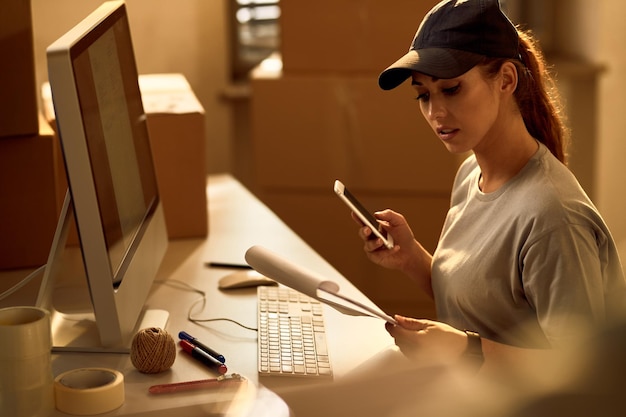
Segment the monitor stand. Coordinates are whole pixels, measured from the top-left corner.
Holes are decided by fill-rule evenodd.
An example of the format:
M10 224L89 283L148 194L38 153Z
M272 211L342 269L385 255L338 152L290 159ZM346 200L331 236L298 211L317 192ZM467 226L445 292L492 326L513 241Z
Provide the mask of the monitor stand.
M80 245L67 245L70 230L75 221L72 201L68 190L65 197L36 302L37 306L50 311L53 352L129 353L132 339L120 347L106 347L101 345L100 338L89 291ZM164 328L169 318L169 311L154 309L144 309L138 320L135 331L151 327Z

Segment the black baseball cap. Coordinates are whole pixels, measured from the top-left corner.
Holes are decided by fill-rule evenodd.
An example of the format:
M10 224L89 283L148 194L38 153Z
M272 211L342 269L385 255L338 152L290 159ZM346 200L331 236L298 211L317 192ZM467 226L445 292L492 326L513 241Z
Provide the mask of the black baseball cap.
M441 79L455 78L465 73L486 57L503 58L519 58L518 45L519 40L517 29L502 11L498 0L444 0L434 6L421 22L408 52L379 75L379 86L386 91L398 86L411 76L413 70Z

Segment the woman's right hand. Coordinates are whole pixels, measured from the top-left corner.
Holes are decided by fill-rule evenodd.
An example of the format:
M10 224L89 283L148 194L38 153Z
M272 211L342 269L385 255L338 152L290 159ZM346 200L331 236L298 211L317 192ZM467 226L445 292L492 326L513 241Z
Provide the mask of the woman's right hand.
M403 215L392 210L387 209L373 214L380 221L383 229L393 237L394 245L393 249L387 249L380 238L376 237L370 228L363 225L353 213L353 219L362 226L359 230L359 236L364 242L364 250L368 258L374 263L386 268L398 270L406 275L417 284L428 296L433 297L431 282L431 271L432 255L416 240L412 231Z
M364 250L370 260L379 265L388 268L404 271L411 260L417 245L412 231L403 215L387 208L386 210L374 213L375 217L380 220L384 230L393 237L394 245L393 249L387 249L384 245L381 239L375 236L370 227L364 226L353 213L353 219L362 226L359 230L359 235L364 242Z

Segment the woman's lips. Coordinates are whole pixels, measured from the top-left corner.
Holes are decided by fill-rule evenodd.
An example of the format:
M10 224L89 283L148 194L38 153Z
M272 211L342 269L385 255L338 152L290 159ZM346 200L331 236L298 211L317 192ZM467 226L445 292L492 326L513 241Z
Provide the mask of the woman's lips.
M451 139L458 133L459 129L443 128L437 129L437 131L438 136L443 140L446 141Z

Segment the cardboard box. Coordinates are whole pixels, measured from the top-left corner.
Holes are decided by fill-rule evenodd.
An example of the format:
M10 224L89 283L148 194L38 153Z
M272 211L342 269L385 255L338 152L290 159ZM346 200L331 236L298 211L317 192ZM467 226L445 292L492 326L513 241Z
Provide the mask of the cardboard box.
M251 139L254 150L258 186L265 187L314 188L331 190L334 179L341 179L350 190L359 188L398 191L416 190L433 193L448 193L461 158L450 154L425 121L410 87L386 91L379 90L375 74L358 76L352 75L297 75L285 73L280 74L255 71L251 81Z
M140 75L139 80L156 169L157 180L165 215L169 238L205 237L208 233L208 222L206 189L205 132L204 110L184 76L180 74L153 74Z
M285 1L280 3L281 50L286 73L323 71L374 72L379 73L408 51L413 37L424 15L436 4L437 0L418 1L412 0L322 0L314 2Z
M208 222L206 188L205 135L204 110L184 76L180 74L150 74L139 76L139 81L155 165L158 186L164 211L169 239L182 238L205 237L208 233ZM56 127L54 111L49 84L45 83L42 89L43 111L50 124ZM65 176L64 170L57 175ZM59 193L58 198L62 198L63 194Z
M54 175L59 160L58 149L55 143L56 138L50 126L42 119L39 135L8 137L0 139L0 215L0 269L13 269L31 267L38 267L46 263L58 219L60 208L56 195L58 177Z
M14 140L16 136L29 135L28 141L37 135L39 130L35 67L31 13L31 0L4 0L2 4L2 11L0 15L0 55L2 63L0 67L0 140L4 137Z

